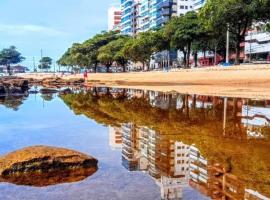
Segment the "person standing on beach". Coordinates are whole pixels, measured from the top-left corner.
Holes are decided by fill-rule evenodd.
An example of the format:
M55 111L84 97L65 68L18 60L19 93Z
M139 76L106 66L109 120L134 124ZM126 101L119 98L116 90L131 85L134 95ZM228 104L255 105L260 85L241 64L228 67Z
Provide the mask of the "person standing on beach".
M84 79L86 83L88 76L87 70L85 70L84 73Z

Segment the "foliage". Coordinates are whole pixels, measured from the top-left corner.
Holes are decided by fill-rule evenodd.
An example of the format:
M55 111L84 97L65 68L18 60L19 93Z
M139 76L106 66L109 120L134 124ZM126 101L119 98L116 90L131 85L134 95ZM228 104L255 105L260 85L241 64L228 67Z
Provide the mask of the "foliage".
M40 61L39 60L40 63L38 67L40 68L38 69L46 70L50 69L52 64L52 59L49 57L42 57Z
M8 73L11 74L10 67L10 65L15 64L22 62L25 58L21 56L21 53L17 51L15 46L11 46L8 48L6 48L0 51L0 65L4 65L7 66Z
M171 47L177 50L181 50L184 54L184 63L188 69L190 63L189 61L191 50L191 46L193 42L197 41L202 38L203 35L205 35L204 27L202 26L197 14L198 13L192 12L188 12L185 16L175 17L165 26L164 30L165 36L170 42Z
M235 63L239 64L241 44L245 40L245 36L246 32L253 22L260 20L265 20L269 17L267 13L268 8L266 7L269 0L224 0L208 0L206 4L202 9L200 13L200 17L206 26L209 29L221 32L226 32L228 28L235 40L235 46L236 58Z
M141 62L144 67L146 63L148 70L149 68L149 64L151 57L154 53L164 49L165 43L165 41L161 34L161 32L157 31L149 31L141 33L134 39L128 41L123 49L123 52L124 56L134 62Z
M115 40L114 40L98 49L98 60L107 67L107 73L108 71L110 66L115 62L121 66L125 69L125 65L129 62L128 61L124 55L122 50L129 39L129 37L127 36L119 36L119 38Z

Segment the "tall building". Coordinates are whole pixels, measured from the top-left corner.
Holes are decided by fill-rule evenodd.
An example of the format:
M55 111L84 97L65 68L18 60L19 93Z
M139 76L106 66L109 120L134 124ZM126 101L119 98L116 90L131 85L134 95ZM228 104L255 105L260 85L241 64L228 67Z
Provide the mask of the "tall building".
M194 9L194 0L178 0L177 3L177 14L178 16L185 15L187 12L195 10Z
M108 9L108 31L115 30L120 30L121 16L121 9L113 6Z
M193 10L197 11L202 8L205 4L207 0L194 0L193 9Z
M160 27L167 23L172 16L180 16L193 9L193 0L122 0L121 3L122 16L121 25L121 32L124 34L135 35L140 32L143 32Z
M138 170L138 163L139 165L138 158L138 147L139 143L138 136L138 132L135 125L130 123L126 123L121 126L122 138L122 165L127 169L130 171L133 171Z
M254 26L253 30L248 31L246 36L245 39L245 52L246 58L247 60L251 59L250 60L270 61L270 33L264 30L266 28L262 28L266 25L262 23L263 24L259 24L255 25Z
M135 35L137 32L139 28L138 22L139 24L139 9L140 1L138 0L121 0L121 10L122 14L121 19L121 32L122 34L131 35Z

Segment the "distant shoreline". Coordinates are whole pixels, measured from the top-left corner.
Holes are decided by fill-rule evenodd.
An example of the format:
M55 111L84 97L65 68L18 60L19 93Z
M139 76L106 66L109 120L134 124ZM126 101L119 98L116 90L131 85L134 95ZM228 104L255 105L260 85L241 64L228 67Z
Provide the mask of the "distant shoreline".
M154 72L110 73L92 73L88 74L88 86L103 86L138 89L166 92L175 92L193 94L217 96L237 97L263 99L270 99L270 64L265 65L253 65L226 67L218 67L191 69L185 69L173 72ZM52 74L39 74L30 73L26 74L19 74L20 77L39 79L51 77L54 75ZM60 78L66 79L83 78L82 73L77 75L68 75Z

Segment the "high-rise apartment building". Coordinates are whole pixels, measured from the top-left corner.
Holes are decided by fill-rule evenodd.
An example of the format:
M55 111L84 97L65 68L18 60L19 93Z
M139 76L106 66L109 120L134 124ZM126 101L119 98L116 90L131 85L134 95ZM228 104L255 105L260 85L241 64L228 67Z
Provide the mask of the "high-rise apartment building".
M121 9L113 6L108 9L108 31L115 30L119 29L120 31L121 26L120 28L121 18Z
M121 0L121 10L122 14L121 19L121 33L124 34L131 35L135 35L137 32L139 28L138 24L139 22L139 17L138 19L140 1L138 0Z
M178 0L177 3L177 14L178 16L185 15L187 12L195 10L194 9L194 2L196 1L192 0Z
M197 11L202 8L205 4L207 0L194 0L193 9L193 10Z
M143 32L163 26L173 16L180 16L193 9L193 4L194 0L122 0L121 3L122 18L121 23L121 32L124 34L135 35L139 32Z

